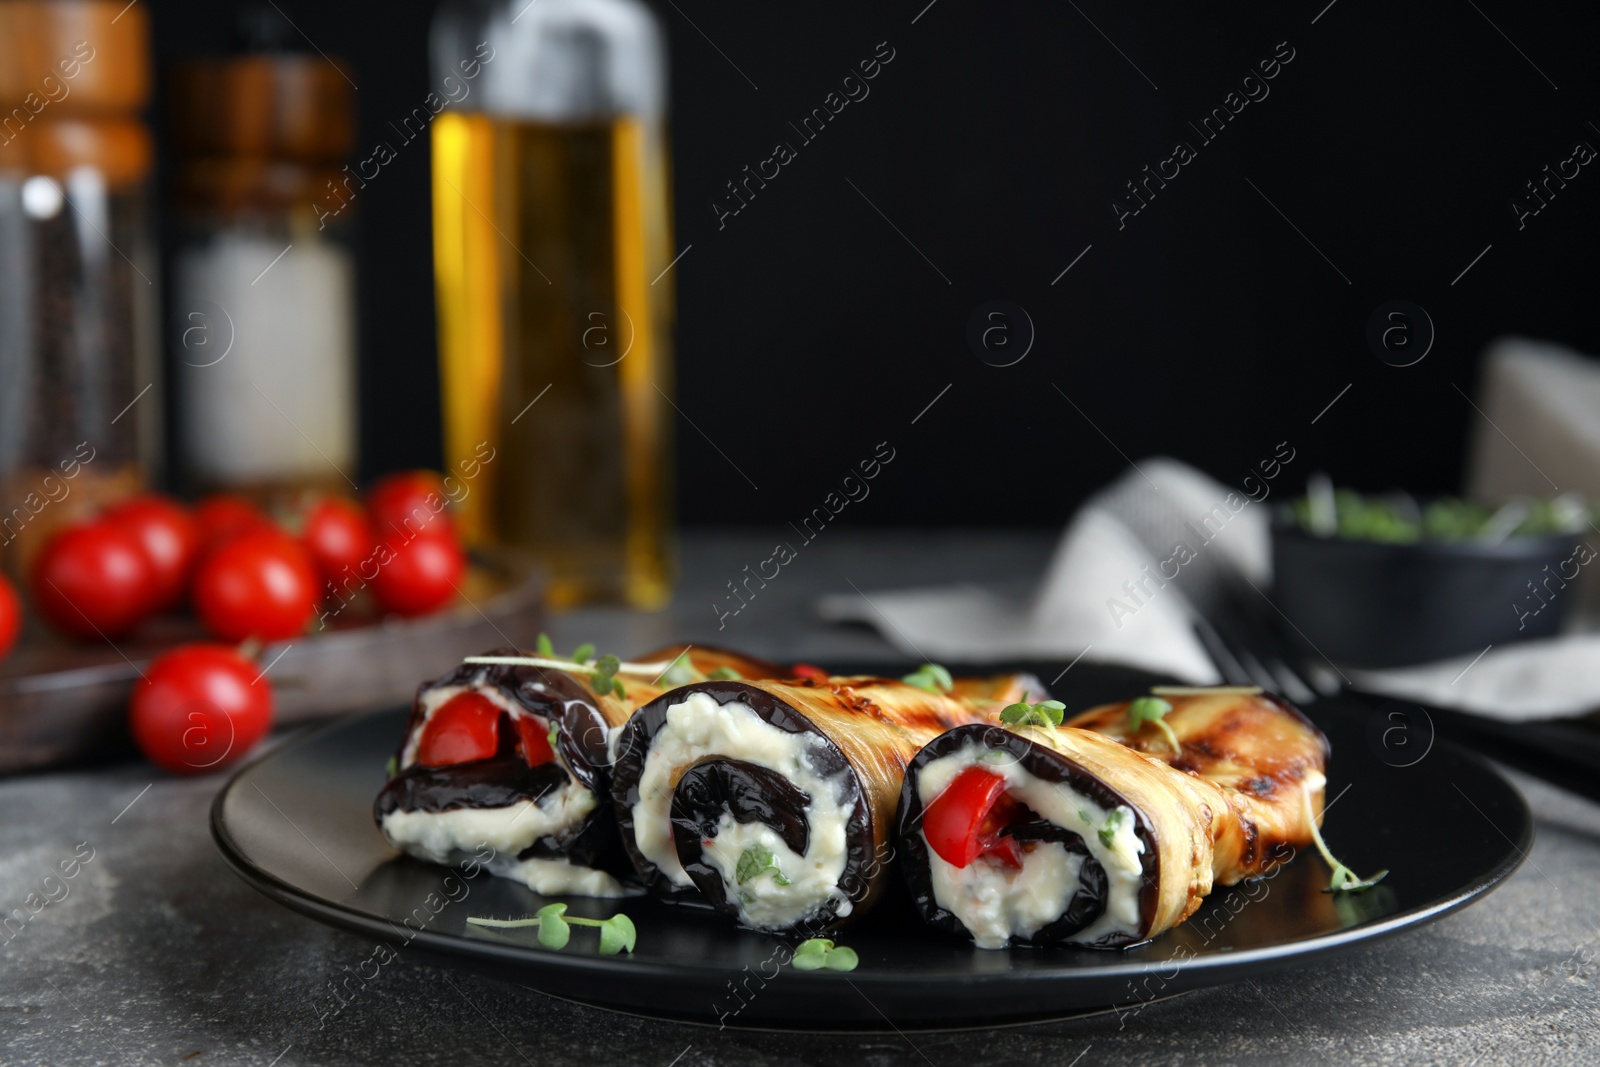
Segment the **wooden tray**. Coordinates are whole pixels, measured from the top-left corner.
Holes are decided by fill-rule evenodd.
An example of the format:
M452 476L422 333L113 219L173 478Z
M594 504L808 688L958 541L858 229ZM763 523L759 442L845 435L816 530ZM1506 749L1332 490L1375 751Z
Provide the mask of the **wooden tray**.
M545 584L543 573L527 563L474 559L457 604L434 614L409 620L379 617L354 603L324 630L264 648L259 658L275 688L275 724L282 725L409 702L420 680L445 672L465 655L508 644L530 648L540 630ZM75 643L32 629L0 668L0 775L115 757L133 751L126 725L126 707L130 689L150 660L176 642L209 639L193 618L174 616L152 620L116 645Z

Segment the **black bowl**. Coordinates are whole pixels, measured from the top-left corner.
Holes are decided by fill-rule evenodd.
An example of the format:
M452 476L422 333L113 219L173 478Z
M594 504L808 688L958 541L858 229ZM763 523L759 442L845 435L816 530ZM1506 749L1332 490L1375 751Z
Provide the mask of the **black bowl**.
M1424 663L1483 650L1488 646L1555 634L1576 594L1574 579L1588 555L1579 553L1583 538L1567 534L1510 538L1498 544L1432 541L1399 544L1311 535L1300 527L1279 522L1273 529L1274 600L1281 611L1320 654L1340 663L1368 667L1388 667Z

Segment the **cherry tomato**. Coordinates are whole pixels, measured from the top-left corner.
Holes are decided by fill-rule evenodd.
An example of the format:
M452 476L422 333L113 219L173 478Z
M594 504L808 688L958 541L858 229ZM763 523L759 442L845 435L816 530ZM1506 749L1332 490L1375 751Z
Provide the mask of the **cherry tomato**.
M1006 779L978 766L970 766L958 774L946 789L925 806L923 814L922 830L929 847L946 862L958 868L965 868L984 851L985 822L1005 794Z
M22 611L19 599L12 583L0 574L0 660L4 659L9 653L15 642L21 629Z
M153 598L150 608L157 611L173 606L183 598L190 572L201 546L201 528L187 510L169 498L156 494L145 494L130 499L112 508L102 516L103 520L132 534L140 544L153 573Z
M193 516L200 529L202 544L207 547L213 547L240 533L271 525L270 520L257 506L245 498L229 494L215 494L201 499L194 507Z
M324 582L336 587L350 575L356 575L361 565L372 555L377 542L366 514L356 502L336 497L323 497L311 506L306 514L301 539L313 559Z
M465 557L454 540L423 535L408 542L391 541L378 550L376 561L379 565L371 586L379 603L385 610L405 616L426 614L443 606L457 596L459 582L465 569Z
M129 706L131 733L142 752L154 763L173 773L194 774L221 768L242 758L267 732L272 720L273 696L270 684L256 665L225 644L193 643L177 647L155 659L134 687Z
M423 766L445 766L487 759L495 755L498 747L498 722L504 711L480 693L468 691L457 695L433 711L424 727L417 748L415 762Z
M264 528L243 533L209 551L196 572L193 595L196 612L207 629L224 640L239 641L251 636L268 642L302 634L316 607L319 586L314 566L301 544L277 529Z
M130 532L107 523L97 521L64 528L47 543L34 563L29 586L35 606L48 622L67 634L81 638L116 637L128 632L144 618L151 604L154 574L139 541Z
M413 539L422 534L455 537L454 520L448 510L448 501L441 476L433 472L419 470L392 474L381 479L368 491L366 504L377 537Z

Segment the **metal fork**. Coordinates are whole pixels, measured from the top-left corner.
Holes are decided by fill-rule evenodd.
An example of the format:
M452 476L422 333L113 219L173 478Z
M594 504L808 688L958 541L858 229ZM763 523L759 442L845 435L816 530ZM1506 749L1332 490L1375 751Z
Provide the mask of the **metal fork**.
M1235 590L1209 604L1205 617L1196 616L1195 630L1221 674L1230 684L1253 685L1284 695L1297 704L1312 704L1322 698L1341 697L1374 710L1396 703L1396 699L1354 687L1331 662L1320 662L1262 610L1255 610ZM1423 709L1436 734L1579 795L1600 802L1600 732L1577 721L1510 723L1467 712L1404 701Z

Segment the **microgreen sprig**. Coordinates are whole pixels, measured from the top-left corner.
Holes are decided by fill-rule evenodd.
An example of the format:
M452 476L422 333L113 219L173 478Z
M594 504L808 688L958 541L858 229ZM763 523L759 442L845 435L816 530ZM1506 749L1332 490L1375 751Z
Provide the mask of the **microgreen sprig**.
M797 970L815 970L824 969L843 972L853 971L860 962L857 953L848 947L837 945L831 939L813 938L802 942L795 950L792 963Z
M1366 879L1361 879L1350 869L1335 858L1323 839L1315 817L1311 799L1311 791L1308 787L1302 794L1306 817L1314 843L1322 856L1332 869L1329 886L1322 892L1334 893L1362 891L1373 887L1389 873L1387 868Z
M787 886L792 883L783 873L770 850L759 847L747 848L741 855L736 866L736 882L742 885L770 870L776 885Z
M1010 725L1035 725L1047 728L1059 727L1064 719L1065 706L1061 701L1047 700L1032 704L1021 702L1006 706L1000 713L1000 722Z
M725 665L721 665L712 670L706 677L711 680L744 680L742 674L731 666Z
M1182 747L1176 735L1164 717L1173 708L1169 702L1157 696L1143 696L1132 701L1129 706L1129 720L1131 732L1137 733L1145 722L1153 723L1161 730L1175 754L1181 754Z
M488 656L466 657L463 662L470 664L535 666L589 676L597 694L626 697L626 689L618 675L642 676L654 680L675 669L685 669L692 675L693 669L684 653L671 661L654 663L629 663L610 653L596 658L594 645L587 642L575 650L569 658L557 654L548 635L541 633L535 642L536 655ZM690 677L674 683L680 685Z
M933 663L924 663L915 671L901 678L902 682L931 693L949 693L953 687L953 678L948 669L941 665Z
M625 914L617 913L606 919L600 920L566 915L568 904L554 903L539 909L534 916L515 920L502 920L474 917L465 920L472 925L501 929L538 927L538 944L548 949L559 950L565 947L570 939L572 925L597 927L600 932L600 951L602 955L614 955L624 951L632 953L636 942L636 927Z
M1118 808L1109 814L1104 825L1098 829L1097 834L1103 845L1108 848L1112 847L1117 831L1120 827L1124 816L1124 809Z

